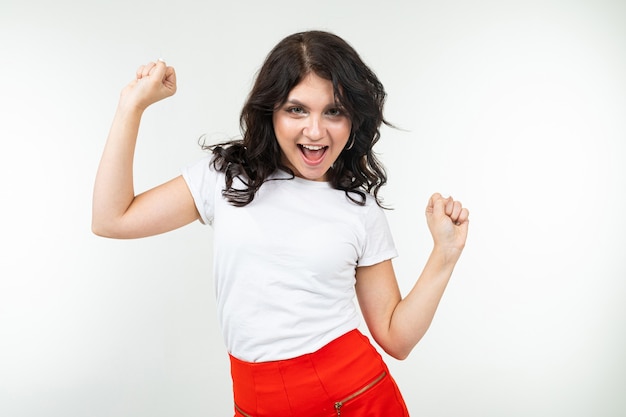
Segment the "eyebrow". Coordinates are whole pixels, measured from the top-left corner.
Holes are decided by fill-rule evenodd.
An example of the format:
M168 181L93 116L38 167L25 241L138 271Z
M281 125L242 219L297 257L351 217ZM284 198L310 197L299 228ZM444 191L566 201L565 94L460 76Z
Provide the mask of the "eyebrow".
M306 108L310 107L308 106L300 101L300 100L293 98L289 99L289 98L285 101L284 105L294 105L305 108ZM338 102L333 102L333 103L326 106L325 109L333 108L337 108L341 109L345 108Z
M296 99L287 99L285 102L285 104L289 104L296 105L303 107L307 107L305 104Z

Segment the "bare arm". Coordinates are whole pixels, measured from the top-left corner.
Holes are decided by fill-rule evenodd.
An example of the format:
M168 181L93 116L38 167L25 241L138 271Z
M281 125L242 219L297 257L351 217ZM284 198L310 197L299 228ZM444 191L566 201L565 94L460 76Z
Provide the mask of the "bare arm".
M92 218L92 229L95 234L107 237L122 238L133 238L149 236L169 231L191 222L199 218L193 199L182 177L178 177L139 195L135 195L133 180L133 162L136 142L142 115L148 106L175 93L176 89L176 78L174 68L166 66L164 62L149 63L139 68L136 75L136 79L127 85L122 92L96 176L93 195Z
M401 298L392 264L390 260L371 266L357 268L356 294L365 320L372 335L378 344L389 354L398 359L406 358L428 329L466 241L470 213L457 202L450 198L444 199L438 194L434 194L429 201L426 212L428 224L434 241L434 246L430 256L417 282L404 299Z

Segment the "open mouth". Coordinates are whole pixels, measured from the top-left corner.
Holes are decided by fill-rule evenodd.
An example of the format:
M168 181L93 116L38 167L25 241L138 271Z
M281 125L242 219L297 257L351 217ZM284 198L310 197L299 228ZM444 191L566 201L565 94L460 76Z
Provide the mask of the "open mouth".
M306 162L313 165L321 162L324 156L328 146L316 145L307 145L299 144L298 146L302 153L305 161Z

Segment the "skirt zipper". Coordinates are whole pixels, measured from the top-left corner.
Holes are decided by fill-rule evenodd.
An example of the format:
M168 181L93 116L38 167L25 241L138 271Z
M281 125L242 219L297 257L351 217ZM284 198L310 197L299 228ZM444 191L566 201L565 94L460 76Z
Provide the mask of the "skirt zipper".
M337 417L341 417L341 409L346 402L350 401L359 396L363 394L372 388L376 385L387 375L387 371L382 371L384 372L380 375L373 381L361 389L355 392L349 396L340 401L335 402L334 406L337 413Z
M236 410L245 417L253 417L243 411L236 403L234 405Z
M370 383L364 387L357 391L340 401L334 403L334 407L337 413L337 417L341 417L341 409L345 403L346 403L365 393L367 391L371 389L381 381L387 374L386 370L382 372L377 378ZM237 404L234 404L237 411L245 417L253 417L243 411Z

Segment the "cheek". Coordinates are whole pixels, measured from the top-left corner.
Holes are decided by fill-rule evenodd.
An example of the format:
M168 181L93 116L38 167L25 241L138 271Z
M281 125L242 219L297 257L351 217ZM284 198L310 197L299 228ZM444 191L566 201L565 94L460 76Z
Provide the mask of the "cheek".
M350 137L352 128L351 124L349 122L345 122L347 123L337 126L334 130L334 136L337 140L342 141L348 141Z
M289 137L293 135L296 129L291 120L280 117L274 117L273 122L273 126L275 134L278 139L289 139Z
M280 118L274 118L274 122L273 126L274 132L279 149L282 156L284 159L288 153L289 154L293 152L293 128L290 128L290 125Z

